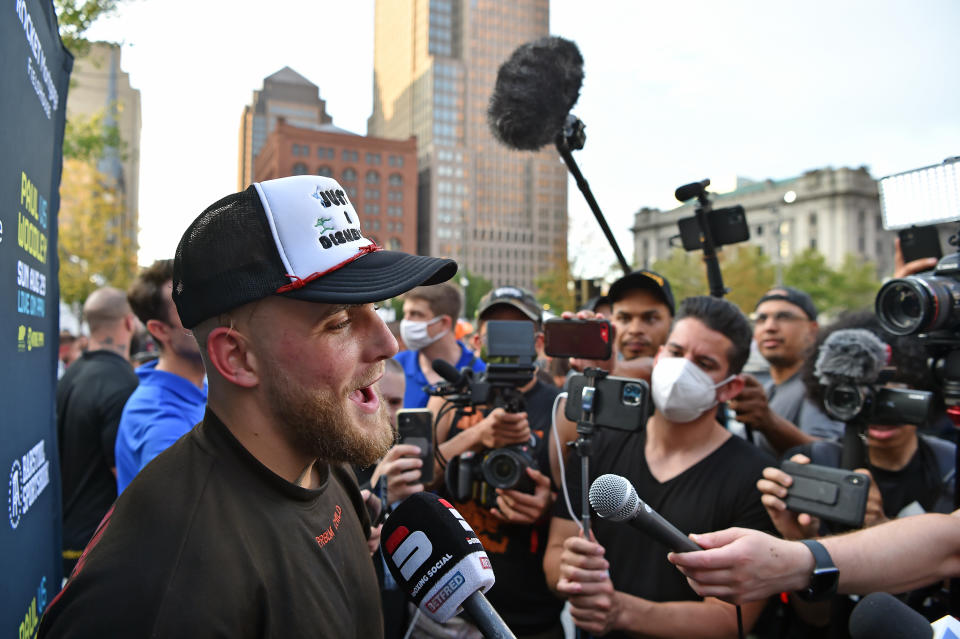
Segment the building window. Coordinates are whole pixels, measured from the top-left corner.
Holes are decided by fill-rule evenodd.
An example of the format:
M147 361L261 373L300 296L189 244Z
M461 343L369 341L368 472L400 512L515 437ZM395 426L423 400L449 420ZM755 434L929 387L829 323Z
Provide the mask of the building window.
M367 164L376 165L381 165L381 155L378 153L369 153L369 152L365 154L365 159Z
M371 220L368 220L367 225L367 227L371 230L378 231L380 228L380 221L375 219Z
M358 152L354 150L342 150L342 160L346 162L354 162L358 161Z
M317 157L320 159L335 159L335 149L327 147L317 147Z
M398 221L395 225L395 229L397 233L403 232L403 223Z
M365 178L366 183L371 184L380 184L380 175L377 171L371 170L367 172Z
M293 175L306 175L308 170L306 164L298 162L294 165L293 170Z
M344 186L349 198L353 199L357 199L357 187L353 186Z
M402 250L402 243L399 239L395 237L390 237L389 244L388 248L391 250L398 251Z
M380 199L380 191L377 189L365 189L365 198L368 199L376 199L376 200Z
M372 215L379 215L380 211L380 206L376 203L366 203L364 207L365 213Z
M396 167L402 167L404 164L404 159L402 156L394 155L390 155L388 158L388 165Z
M809 226L814 227L817 225L818 218L817 217L817 213L813 212L809 214Z
M357 180L357 174L355 170L351 168L348 168L343 171L342 175L342 179L346 182L352 182Z
M809 241L809 248L813 250L817 250L817 239L812 237Z
M403 195L402 191L390 190L388 193L388 200L392 201L399 202L403 200Z
M389 176L389 186L403 186L403 177L398 173L394 173Z
M322 166L317 169L317 175L327 177L333 177L333 172L330 166Z

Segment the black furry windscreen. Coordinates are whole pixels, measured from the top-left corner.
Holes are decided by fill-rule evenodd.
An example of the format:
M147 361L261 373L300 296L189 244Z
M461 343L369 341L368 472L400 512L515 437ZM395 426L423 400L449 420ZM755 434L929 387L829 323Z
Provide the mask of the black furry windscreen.
M506 145L521 150L535 150L553 142L557 133L562 129L567 115L578 99L583 79L583 59L575 43L563 38L550 36L522 45L499 68L495 86L488 109L488 121L495 137Z

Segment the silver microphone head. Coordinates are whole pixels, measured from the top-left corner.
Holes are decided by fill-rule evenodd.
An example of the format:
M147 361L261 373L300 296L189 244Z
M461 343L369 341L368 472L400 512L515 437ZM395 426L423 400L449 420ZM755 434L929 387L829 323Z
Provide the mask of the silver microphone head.
M592 484L589 490L589 500L591 505L600 517L614 521L624 521L630 518L636 511L640 504L640 500L635 489L629 481L621 476L613 474L604 474L596 479Z

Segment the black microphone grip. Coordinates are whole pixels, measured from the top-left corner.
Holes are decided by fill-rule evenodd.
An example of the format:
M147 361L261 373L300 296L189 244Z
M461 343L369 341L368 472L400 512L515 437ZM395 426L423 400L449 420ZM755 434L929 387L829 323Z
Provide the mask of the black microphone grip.
M462 605L470 620L481 632L486 639L517 639L500 616L481 592L475 591L463 601Z
M648 507L644 502L640 501L635 515L626 520L630 525L652 537L675 552L689 552L702 550L702 548L654 510Z

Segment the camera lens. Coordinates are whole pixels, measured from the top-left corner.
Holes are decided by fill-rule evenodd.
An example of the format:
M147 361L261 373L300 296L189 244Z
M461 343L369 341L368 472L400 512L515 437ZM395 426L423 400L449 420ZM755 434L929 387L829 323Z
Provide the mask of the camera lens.
M830 416L841 421L848 421L857 415L863 407L865 397L860 388L851 384L837 384L828 387L824 395L824 407Z
M954 328L960 321L960 283L950 278L930 276L918 276L893 280L882 286L876 298L875 306L877 318L885 330L893 334L903 336Z
M497 449L489 453L483 461L482 469L485 480L494 488L507 489L513 488L520 480L523 470L513 451L502 449Z

